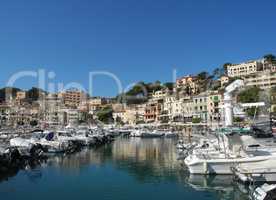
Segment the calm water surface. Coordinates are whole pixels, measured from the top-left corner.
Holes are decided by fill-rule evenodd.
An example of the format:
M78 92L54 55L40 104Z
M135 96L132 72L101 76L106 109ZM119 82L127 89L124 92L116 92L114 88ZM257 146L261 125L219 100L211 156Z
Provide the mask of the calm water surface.
M187 171L177 159L177 153L175 149L175 141L168 139L147 139L132 138L128 139L118 139L112 144L96 149L86 149L79 153L64 157L52 157L43 165L32 170L21 171L7 180L0 179L0 200L28 200L32 199L47 200L64 199L68 200L85 199L123 200L126 199L136 200L147 199L156 199L160 200L167 199L191 199L204 200L229 199L240 200L247 199L245 194L241 192L241 188L232 182L232 177L226 176L205 177L203 176L190 176Z

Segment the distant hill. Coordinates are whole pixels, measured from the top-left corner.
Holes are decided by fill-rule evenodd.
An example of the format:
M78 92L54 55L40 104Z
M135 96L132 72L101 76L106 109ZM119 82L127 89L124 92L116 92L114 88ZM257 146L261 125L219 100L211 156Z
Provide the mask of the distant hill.
M35 101L39 99L39 97L46 96L44 95L48 94L47 92L39 88L34 87L33 86L30 90L26 91L26 99L29 101Z
M39 99L39 97L42 97L49 93L39 88L33 87L32 88L26 91L26 100L30 102L35 101ZM3 102L8 98L12 97L14 99L16 97L16 93L19 91L23 91L21 89L13 87L5 87L0 89L0 102Z
M15 97L17 92L20 91L21 91L21 89L13 87L3 87L5 88L1 88L0 91L0 102L6 101L5 100L5 99L10 97L14 98Z

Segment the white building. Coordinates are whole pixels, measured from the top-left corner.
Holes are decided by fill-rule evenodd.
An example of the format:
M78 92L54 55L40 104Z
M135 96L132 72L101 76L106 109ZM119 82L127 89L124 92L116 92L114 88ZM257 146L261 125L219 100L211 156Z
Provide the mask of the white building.
M173 109L175 110L176 109L172 107L176 107L173 105L176 100L176 97L174 96L166 96L164 99L163 115L165 115L169 118L167 119L172 119Z
M207 101L208 119L208 123L219 122L221 121L223 116L222 115L222 109L223 99L223 95L217 92L217 91L215 92L211 92L213 93L209 94Z
M228 66L227 67L227 73L229 77L241 77L253 74L260 70L262 70L263 66L262 62L260 61L248 61L250 62L246 62L238 64L232 64Z
M266 70L258 73L244 78L245 85L248 86L254 86L258 87L262 89L269 89L275 86L276 86L276 72L270 72L270 70Z
M57 125L59 124L63 124L63 117L61 112L62 106L62 99L57 95L59 94L48 94L45 99L44 105L42 104L44 116L45 116L44 119L47 124L53 124Z
M164 90L160 90L153 92L152 97L152 98L156 100L163 99L166 95L166 91Z
M207 102L208 97L207 93L203 93L193 97L193 118L200 118L201 120L201 122L207 122L208 117Z

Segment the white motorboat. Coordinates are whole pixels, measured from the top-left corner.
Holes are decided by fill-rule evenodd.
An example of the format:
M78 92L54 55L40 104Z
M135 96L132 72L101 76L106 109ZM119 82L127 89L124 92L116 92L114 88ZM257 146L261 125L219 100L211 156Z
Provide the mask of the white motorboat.
M22 147L31 148L33 145L32 141L30 139L26 139L19 137L15 138L12 138L10 141L10 146L13 147Z
M262 182L262 183L266 182L270 182L275 183L276 181L276 160L274 159L270 159L264 162L259 162L252 164L250 164L244 163L232 168L232 170L236 178L237 179L243 183L247 183L246 184L254 182Z
M242 145L239 134L232 134L232 133L228 135L222 134L221 133L220 138L221 142L217 146L213 144L208 149L204 149L194 150L192 154L191 154L185 159L185 163L192 174L232 174L231 168L237 165L241 164L245 164L249 166L253 166L256 164L261 165L271 161L271 160L276 159L276 155L272 152L268 151L255 151L255 154L251 152L249 153L245 151Z
M144 138L158 138L164 136L165 134L163 131L155 130L151 132L149 131L145 131L141 133L141 137Z
M178 137L178 134L174 132L170 131L165 131L164 137L165 136L167 138L173 138Z
M56 136L54 132L50 132L46 131L41 135L36 138L34 137L30 139L30 142L33 144L38 144L42 146L46 154L47 153L62 153L67 151L71 149L72 148L72 144L68 141L64 140L57 140Z
M257 162L261 165L266 162L268 162L272 159L276 159L276 156L269 155L263 156L254 156L238 157L233 155L232 157L225 157L225 154L221 153L223 154L212 155L212 157L203 154L202 156L198 155L190 155L185 159L185 163L187 166L191 174L232 174L231 166L232 168L238 164L242 164L255 165Z
M79 141L85 146L89 146L95 143L95 140L93 136L90 136L90 135L89 131L85 130L78 130L74 136L73 137L74 139Z
M130 134L131 137L141 137L141 136L144 131L139 129L135 129L137 130L133 130Z

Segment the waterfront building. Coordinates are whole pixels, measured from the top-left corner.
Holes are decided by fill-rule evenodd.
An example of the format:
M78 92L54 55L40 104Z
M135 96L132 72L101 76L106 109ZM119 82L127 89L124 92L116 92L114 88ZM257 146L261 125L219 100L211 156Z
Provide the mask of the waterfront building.
M191 96L186 96L188 97L184 97L179 100L181 100L182 108L183 116L182 114L183 120L185 123L190 122L192 121L193 115L193 105L194 107L193 101Z
M191 120L193 116L193 102L191 98L191 96L187 96L176 99L172 104L172 121L177 122L191 122Z
M1 103L0 106L0 126L8 125L10 121L11 113L12 111L11 106L5 103Z
M158 122L160 118L158 118L162 113L163 103L163 99L162 101L158 100L154 100L150 99L146 104L144 116L144 121L147 123Z
M223 95L218 92L219 91L213 91L208 95L207 102L208 119L208 123L219 122L222 120L222 116L221 115L222 111L221 109L222 107Z
M181 99L177 98L178 99L174 99L176 100L172 102L172 108L171 112L172 110L171 115L172 116L171 119L173 121L182 121L183 116L182 103Z
M78 124L79 122L80 117L79 112L77 109L71 109L65 108L67 109L62 109L61 112L61 118L64 125L67 125Z
M256 61L250 61L238 64L232 64L227 66L227 75L230 77L241 77L249 75L254 74L258 71L264 70L263 69L263 65L262 61L258 61L254 60Z
M45 118L44 116L45 123L56 125L63 124L63 114L61 110L63 107L62 101L61 97L57 94L49 94L46 96L45 103L45 107L43 113L44 111Z
M172 120L173 116L173 105L176 100L176 97L173 95L168 95L170 96L166 96L164 99L163 105L163 109L160 120L163 121L168 121Z
M113 112L113 117L114 121L118 123L119 122L123 122L125 124L129 124L134 125L138 123L143 121L143 113L141 116L141 111L139 107L141 106L133 105L132 106L128 106L123 110L119 111L118 109L116 112ZM144 113L144 110L143 111Z
M207 122L208 115L207 104L208 94L205 92L198 95L192 97L193 103L193 118L197 118L201 120L201 122Z
M9 124L15 126L26 125L30 125L30 122L33 120L37 120L38 109L32 108L32 105L29 104L28 106L13 106L11 107L10 120Z

